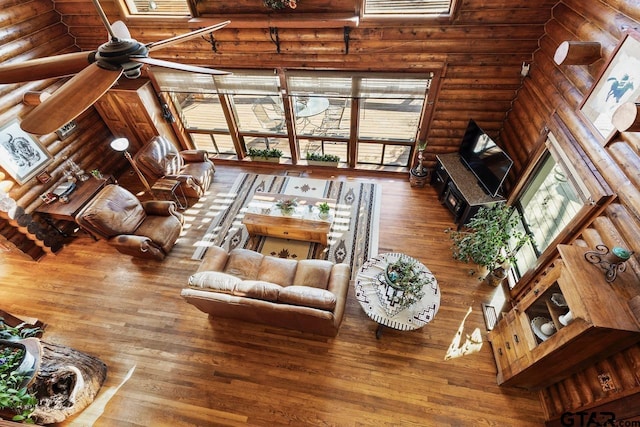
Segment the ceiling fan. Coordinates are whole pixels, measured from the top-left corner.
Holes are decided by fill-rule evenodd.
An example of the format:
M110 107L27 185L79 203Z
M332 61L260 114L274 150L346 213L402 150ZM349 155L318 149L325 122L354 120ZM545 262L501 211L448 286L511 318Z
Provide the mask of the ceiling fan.
M30 60L14 64L0 65L0 84L15 83L75 75L48 98L26 115L20 124L23 130L30 133L40 135L52 133L75 118L87 109L111 88L123 74L128 78L135 79L141 75L141 67L146 64L190 72L215 75L230 73L213 69L150 58L149 52L167 47L222 28L231 21L225 21L218 24L160 41L143 44L132 38L124 22L118 21L111 25L98 0L92 0L109 34L110 40L103 44L96 50L64 54Z

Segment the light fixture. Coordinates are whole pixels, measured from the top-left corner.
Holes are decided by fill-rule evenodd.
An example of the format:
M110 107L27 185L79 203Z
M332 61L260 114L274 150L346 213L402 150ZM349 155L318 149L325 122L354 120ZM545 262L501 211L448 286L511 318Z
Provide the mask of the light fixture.
M110 145L113 150L123 152L124 155L130 163L132 167L145 187L149 194L153 196L153 193L149 184L145 177L139 169L136 163L130 154L127 150L129 146L129 142L127 138L117 138L110 143Z
M530 68L530 64L523 62L522 64L521 71L520 73L523 78L528 76L529 74Z

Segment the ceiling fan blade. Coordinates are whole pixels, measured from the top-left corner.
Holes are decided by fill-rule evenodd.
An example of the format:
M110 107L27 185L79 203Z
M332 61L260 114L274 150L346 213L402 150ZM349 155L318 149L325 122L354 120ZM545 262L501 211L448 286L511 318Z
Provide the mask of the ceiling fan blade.
M52 133L82 113L110 89L122 74L122 70L106 70L101 68L96 64L91 64L63 85L48 98L25 116L20 125L23 130L32 134L41 135Z
M160 49L179 43L222 28L230 23L230 21L225 21L218 24L192 31L192 32L177 36L171 38L156 42L148 43L146 46L150 52L152 51Z
M216 75L220 75L231 74L230 72L224 71L208 68L184 64L168 61L145 57L130 57L131 61L157 66L174 69L182 71L204 74Z
M126 39L130 39L132 38L128 28L124 22L119 20L111 24L111 28L113 32L113 33L116 37L117 38L121 40Z
M95 52L90 52L84 51L33 59L17 63L4 64L0 65L0 84L16 83L27 81L32 81L65 76L75 74L81 71L93 62L93 57Z

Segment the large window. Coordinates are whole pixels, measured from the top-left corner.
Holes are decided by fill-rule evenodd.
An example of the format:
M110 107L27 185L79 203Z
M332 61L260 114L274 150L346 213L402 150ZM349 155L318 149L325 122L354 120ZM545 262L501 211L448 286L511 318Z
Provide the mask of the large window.
M284 158L305 160L307 153L336 154L346 163L351 152L356 152L355 164L408 168L432 77L432 73L412 74L401 76L394 74L294 71L279 76L272 70L233 70L233 74L212 77L153 67L152 72L161 89L173 102L185 129L190 135L194 146L221 156L241 156L241 151L251 148L277 148L284 152ZM283 79L287 83L282 88L280 83Z

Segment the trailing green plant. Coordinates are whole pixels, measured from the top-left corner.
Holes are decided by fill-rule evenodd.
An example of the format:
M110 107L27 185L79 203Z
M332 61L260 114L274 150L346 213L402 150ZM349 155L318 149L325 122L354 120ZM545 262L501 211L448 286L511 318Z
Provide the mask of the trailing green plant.
M513 207L502 203L489 206L482 206L467 224L468 230L460 231L450 231L450 237L453 243L453 258L467 263L471 262L487 268L491 271L508 261L512 264L516 261L515 254L524 244L532 240L531 236L517 229L519 218Z
M31 337L35 337L42 332L42 329L37 327L28 327L26 323L22 323L14 327L7 325L2 317L0 317L0 339L12 341L16 341L20 339Z
M307 152L306 157L307 160L325 162L338 162L340 161L340 157L336 155Z
M267 159L270 158L278 158L282 157L283 153L281 150L274 148L269 149L265 149L249 148L247 153L249 157L254 157L258 158L259 157Z
M0 409L6 409L16 413L11 420L33 424L34 422L31 416L37 403L37 399L34 393L30 393L26 387L19 387L28 378L29 373L16 371L25 355L25 350L6 346L0 353ZM4 319L0 318L0 338L11 341L16 341L20 339L35 336L41 332L40 328L28 327L23 322L14 328L4 323Z

